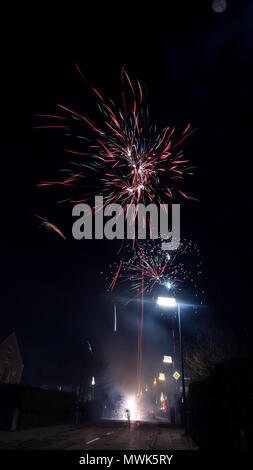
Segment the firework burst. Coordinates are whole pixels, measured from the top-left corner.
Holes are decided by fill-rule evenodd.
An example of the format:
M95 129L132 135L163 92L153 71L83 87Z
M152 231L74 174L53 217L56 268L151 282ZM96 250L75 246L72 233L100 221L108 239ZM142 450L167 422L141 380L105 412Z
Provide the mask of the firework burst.
M50 126L36 126L36 128L49 127L59 127L65 130L66 134L76 137L76 143L73 148L65 148L65 150L79 160L69 162L72 168L60 170L67 173L66 177L57 181L49 181L41 182L38 186L58 185L76 187L78 196L69 196L63 201L76 202L87 201L90 195L97 191L104 196L105 204L114 203L119 203L126 209L128 204L164 203L164 199L173 198L176 194L188 199L196 199L183 192L180 186L185 174L192 174L193 167L189 165L189 161L185 159L180 145L196 129L191 129L189 123L178 138L175 137L175 128L169 126L159 132L154 125L150 124L149 111L144 99L142 87L138 81L134 86L123 66L122 73L122 109L118 108L110 99L107 103L100 93L92 86L98 100L98 108L101 114L101 125L95 123L85 116L59 104L60 115L44 115L47 119L51 117L57 124ZM89 192L90 171L99 173L99 184ZM83 124L91 129L93 136L89 143L83 135ZM77 65L78 72L83 76Z
M137 241L136 247L133 253L128 260L110 265L111 275L111 279L108 290L113 291L118 281L119 284L127 282L131 283L130 290L136 292L136 296L145 292L151 293L155 286L163 286L169 289L173 295L185 289L190 289L198 299L199 303L203 303L203 297L204 291L202 290L199 282L203 273L202 262L198 245L191 240L183 240L180 244L178 250L171 252L164 251L161 247L162 239L148 240L144 242Z
M144 291L152 292L154 286L158 284L166 285L169 281L171 285L176 285L177 282L182 282L180 279L180 274L183 268L180 266L175 266L164 250L162 250L158 247L150 246L150 243L144 245L138 242L138 249L135 251L135 255L125 262L123 268L123 277L132 283L132 290L136 290L139 292Z

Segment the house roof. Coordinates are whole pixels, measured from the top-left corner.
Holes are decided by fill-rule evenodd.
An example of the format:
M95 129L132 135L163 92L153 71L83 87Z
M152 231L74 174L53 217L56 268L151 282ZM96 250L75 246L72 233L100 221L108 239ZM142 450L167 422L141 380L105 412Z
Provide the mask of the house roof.
M13 337L12 342L14 339L14 343L16 343L17 348L20 360L21 363L23 364L22 356L21 353L17 339L15 331L4 331L6 332L0 331L0 349L5 340L11 336Z
M12 330L0 330L0 344L12 334L14 333L14 334L16 333Z

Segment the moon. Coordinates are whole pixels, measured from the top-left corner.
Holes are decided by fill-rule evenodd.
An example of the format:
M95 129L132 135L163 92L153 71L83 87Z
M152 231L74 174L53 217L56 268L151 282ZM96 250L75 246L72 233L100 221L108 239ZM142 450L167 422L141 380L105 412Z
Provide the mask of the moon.
M213 10L218 13L221 13L225 11L226 10L227 4L226 0L213 0L212 5Z

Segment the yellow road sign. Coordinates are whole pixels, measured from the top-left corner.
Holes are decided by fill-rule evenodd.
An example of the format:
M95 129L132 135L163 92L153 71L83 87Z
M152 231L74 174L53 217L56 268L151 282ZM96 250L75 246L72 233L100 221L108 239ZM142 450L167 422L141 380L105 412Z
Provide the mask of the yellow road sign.
M180 375L176 370L173 375L173 376L177 381L179 379Z

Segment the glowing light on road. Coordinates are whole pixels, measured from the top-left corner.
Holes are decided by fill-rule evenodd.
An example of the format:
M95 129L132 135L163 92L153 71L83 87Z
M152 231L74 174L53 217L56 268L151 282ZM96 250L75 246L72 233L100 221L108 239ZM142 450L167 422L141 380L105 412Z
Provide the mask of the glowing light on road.
M128 396L126 399L124 408L129 410L130 412L130 420L136 420L137 418L137 400L135 396L133 394L132 396ZM125 416L125 419L127 419L127 416Z

